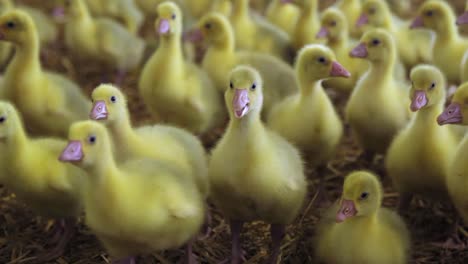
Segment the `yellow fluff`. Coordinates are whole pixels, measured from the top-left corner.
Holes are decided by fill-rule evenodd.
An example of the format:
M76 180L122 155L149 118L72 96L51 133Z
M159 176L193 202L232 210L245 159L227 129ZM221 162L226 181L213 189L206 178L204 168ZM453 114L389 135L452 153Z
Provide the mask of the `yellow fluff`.
M69 135L69 143L60 156L61 161L70 162L88 172L88 176L83 179L85 181L82 199L85 211L85 222L103 244L109 253L115 258L132 257L138 254L146 254L158 250L164 250L179 247L187 243L196 236L202 226L205 209L202 197L198 191L193 181L187 181L182 171L178 168L164 162L151 159L136 159L117 165L113 158L110 139L105 127L94 121L82 121L73 124L70 128Z
M301 91L288 97L274 107L271 112L268 118L268 126L293 143L305 153L310 159L311 166L325 165L334 155L337 147L340 142L343 132L343 125L333 105L322 86L323 79L327 79L333 77L349 77L349 72L340 65L336 60L335 56L331 50L325 46L318 44L306 45L299 53L295 66L296 70L296 75Z
M139 127L134 129L131 124L128 110L126 97L118 88L107 84L101 84L92 91L92 98L94 105L89 117L105 124L109 132L115 147L115 157L118 164L132 159L151 158L174 164L183 170L185 175L189 176L190 180L195 180L201 193L206 197L209 192L209 184L207 176L207 161L205 151L201 143L198 138L183 130L175 127L160 125Z
M359 37L362 33L356 26L355 28L355 24L359 17L362 11L362 0L341 0L336 3L335 6L343 12L347 20L349 26L350 25L351 26L350 30L350 34L354 37Z
M226 132L213 150L209 168L209 175L212 186L212 200L230 222L233 236L233 247L238 250L233 252L233 264L240 260L240 246L238 238L243 222L259 220L272 224L273 251L269 263L275 263L285 225L290 224L299 213L306 194L306 184L302 160L297 149L280 136L266 128L260 120L260 112L262 105L262 81L258 72L253 68L246 66L238 66L230 73L230 82L226 84L225 101L230 117L230 121Z
M396 49L394 41L390 33L382 29L371 29L364 34L359 45L351 51L351 56L359 58L364 58L368 60L370 64L370 68L357 83L345 108L345 115L354 135L361 146L368 154L385 153L388 147L396 133L405 126L409 118L409 100L407 94L407 85L394 78L394 66L396 58Z
M320 22L319 7L318 0L287 0L297 5L298 5L301 11L300 15L296 24L295 32L293 34L292 39L292 43L295 49L295 50L299 50L305 45L313 43L317 43L321 41L316 38L316 34L318 33L320 26Z
M177 5L171 2L166 2L158 5L158 18L155 24L156 28L160 35L160 45L145 65L139 79L139 92L144 101L151 111L167 122L186 128L192 132L201 133L219 124L223 117L221 99L207 73L194 64L186 61L183 56L181 45L182 23L182 14Z
M410 234L403 220L400 216L386 208L381 208L383 190L380 182L376 176L368 172L362 171L356 171L349 174L345 179L341 198L323 217L317 228L317 242L316 253L319 259L325 263L342 264L357 264L368 263L391 264L401 264L408 263L410 244Z
M297 6L291 4L285 3L285 0L271 0L266 10L266 17L269 21L283 30L290 36L292 36L295 30L297 23L299 17L300 11Z
M392 179L394 187L401 193L400 204L400 210L407 209L413 194L419 194L429 198L438 199L447 199L448 195L445 183L448 169L459 140L453 130L448 127L439 127L435 121L438 114L443 110L446 92L446 83L445 78L441 71L434 66L426 65L419 65L412 69L410 76L412 83L409 95L411 99L410 109L417 112L408 124L394 139L387 152L385 164L388 175Z
M91 106L90 102L82 93L79 87L68 79L58 74L43 71L39 59L39 42L35 26L30 16L25 12L18 10L13 10L7 12L0 17L0 33L5 41L12 42L15 46L15 54L5 73L3 82L4 98L13 102L23 116L28 129L37 134L66 136L69 125L74 121L86 119Z

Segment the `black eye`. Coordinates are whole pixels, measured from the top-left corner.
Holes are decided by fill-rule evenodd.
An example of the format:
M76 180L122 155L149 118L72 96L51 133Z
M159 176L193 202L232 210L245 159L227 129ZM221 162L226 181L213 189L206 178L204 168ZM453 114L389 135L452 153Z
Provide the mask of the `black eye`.
M255 90L256 88L256 84L254 83L253 85L252 83L251 90Z
M380 44L380 40L376 39L375 38L372 42L373 46L374 44L375 46Z
M90 144L94 144L96 141L96 136L92 135L88 137L88 141Z
M234 87L232 82L230 82L230 88L233 89Z
M116 97L115 96L111 96L110 100L111 100L112 103L115 103L116 101Z
M11 29L12 28L16 27L15 26L15 23L11 21L10 21L6 23L6 26Z
M373 7L369 9L369 13L371 14L375 14L376 10L377 9Z
M362 194L361 192L360 199L366 199L369 195L370 194L366 192L363 192Z
M337 22L336 24L336 21L333 21L331 22L330 23L331 26L336 26Z
M176 19L176 15L174 14L173 13L171 17L174 21Z
M434 89L436 84L433 82L430 87L430 90L433 90Z
M4 122L6 119L7 118L3 116L1 117L0 118L0 123L4 123Z
M325 63L326 61L327 60L323 57L319 57L318 60L320 63Z
M211 28L211 24L210 23L206 23L205 26L206 29L210 29Z
M430 10L425 13L427 17L428 16L430 17L433 16L433 12L434 11Z

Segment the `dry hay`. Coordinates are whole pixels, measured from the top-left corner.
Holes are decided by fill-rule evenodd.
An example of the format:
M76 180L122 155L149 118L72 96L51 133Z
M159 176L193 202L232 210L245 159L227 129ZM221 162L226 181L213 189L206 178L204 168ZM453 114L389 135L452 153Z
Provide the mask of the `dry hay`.
M411 263L468 263L468 249L449 248L443 245L447 238L452 237L456 246L463 247L463 242L460 242L466 229L454 224L457 215L449 204L435 204L417 199L412 205L411 209L405 217L413 238ZM47 231L51 224L46 220L36 216L23 205L18 203L12 194L0 186L0 263L37 263L37 257L48 248L47 242L51 235ZM313 263L317 262L313 257L313 246L314 227L320 218L321 212L329 205L316 202L316 189L318 181L313 170L308 169L309 181L309 195L302 213L288 229L283 243L281 263ZM384 206L395 208L399 196L391 187L384 174L382 157L378 159L371 165L360 157L360 151L351 138L347 128L346 135L334 160L329 163L326 179L327 192L329 200L335 200L340 195L343 178L348 172L358 169L368 169L376 172L383 177L385 189ZM66 74L78 82L88 94L98 84L103 81L103 75L97 66L89 65L73 65L62 44L47 48L47 56L44 61L45 67ZM218 211L211 207L212 219L212 232L209 238L195 242L194 251L200 263L217 263L230 255L230 241L229 228ZM65 264L69 263L80 264L109 263L108 256L95 238L84 225L80 224L78 232L71 241L64 255L51 263ZM265 224L258 222L246 225L242 235L243 247L246 252L248 263L259 263L265 260L269 250L269 229ZM154 122L139 99L136 87L139 70L127 76L121 88L129 98L129 105L134 123L139 125ZM157 253L139 258L139 263L176 263L181 261L185 252L180 249ZM203 138L206 145L211 146L222 133L220 129ZM334 101L341 113L344 105L344 99L334 97ZM39 0L29 0L30 4L38 4ZM43 8L50 10L50 5ZM360 241L349 241L354 244ZM454 226L458 229L455 233Z

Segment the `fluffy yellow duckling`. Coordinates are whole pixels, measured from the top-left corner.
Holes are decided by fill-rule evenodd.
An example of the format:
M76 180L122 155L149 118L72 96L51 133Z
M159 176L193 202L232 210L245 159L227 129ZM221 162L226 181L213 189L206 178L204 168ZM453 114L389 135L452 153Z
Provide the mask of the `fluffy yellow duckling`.
M363 11L359 19L356 23L358 27L366 25L373 27L383 28L389 31L395 38L400 59L408 69L420 63L429 62L433 59L432 58L433 37L431 32L427 30L412 30L408 27L410 22L403 21L392 15L392 14L385 0L368 0L363 6Z
M434 66L426 65L419 65L412 69L410 76L412 83L410 93L411 102L410 109L417 113L408 124L394 139L388 150L385 163L387 172L392 181L394 186L400 193L400 210L407 209L414 193L437 199L448 198L447 189L445 183L448 169L459 140L453 130L447 127L438 126L435 120L444 107L446 90L445 78L442 72Z
M322 12L321 23L321 28L316 37L326 39L326 45L331 48L342 65L351 72L351 76L347 78L332 78L328 79L323 82L324 87L332 88L345 93L350 93L354 87L357 81L364 73L368 69L368 65L365 61L353 59L349 55L350 50L358 44L349 38L348 27L347 21L343 13L338 8L331 7Z
M383 190L380 182L376 176L366 171L356 171L349 174L345 179L341 199L328 211L319 224L318 228L316 253L318 258L326 263L345 264L377 263L382 264L401 264L408 263L410 244L410 237L409 232L402 218L391 210L381 207L383 195Z
M349 123L355 137L367 155L367 158L371 158L376 153L384 154L396 133L405 126L409 118L409 112L408 107L409 103L406 86L394 78L394 73L396 57L396 49L394 41L390 33L382 29L371 29L364 34L361 39L361 43L353 49L349 54L353 57L369 60L370 68L357 83L345 108L345 114L346 118Z
M108 16L123 21L127 30L133 34L137 34L140 27L144 21L144 16L137 6L134 0L85 0L86 4L89 8L92 14L98 16ZM155 6L152 7L154 10Z
M19 114L12 104L0 100L0 148L2 163L9 165L3 167L1 182L22 201L36 212L44 216L62 219L57 225L56 231L59 236L56 247L45 255L43 260L55 258L61 256L69 239L73 234L74 220L81 212L81 206L79 195L81 180L84 176L83 171L70 165L60 163L57 158L61 151L66 145L65 141L51 138L41 139L33 139L28 136L23 127L23 123Z
M74 121L86 119L91 106L90 102L82 93L79 87L67 78L57 74L42 70L39 59L39 43L35 26L30 16L21 10L11 10L0 16L0 30L1 40L10 42L15 45L15 55L5 72L3 86L4 98L13 102L21 113L30 130L36 134L66 136L69 125Z
M320 42L315 37L319 30L320 26L320 20L318 0L283 0L287 2L293 3L299 7L301 11L300 15L297 21L295 31L292 37L292 43L295 50L300 50L303 46L308 44Z
M300 11L298 7L294 5L288 3L288 0L272 0L267 7L266 12L266 17L269 21L283 30L291 36L293 36L300 13Z
M67 0L67 9L69 14L69 18L65 27L65 42L67 46L74 55L81 60L90 61L96 60L110 67L118 69L118 74L116 82L120 83L126 71L135 69L139 65L142 58L145 45L143 40L131 33L118 23L108 18L93 18L89 12L85 2L82 0Z
M285 232L285 226L291 223L298 214L302 206L306 193L306 182L301 158L298 150L284 139L266 128L260 120L260 112L263 100L262 89L262 79L256 70L248 66L237 66L231 73L229 85L225 93L225 101L230 116L230 120L227 130L213 151L209 167L209 175L212 186L212 200L230 222L232 241L232 263L240 263L242 256L239 236L244 222L262 220L271 224L271 232L273 243L272 251L268 263L276 263L280 250L280 244Z
M349 77L350 73L342 66L337 62L334 54L328 47L318 44L312 44L306 46L299 52L295 66L296 74L301 91L288 97L274 107L268 118L268 126L293 143L311 157L310 163L314 166L325 165L333 156L343 134L343 125L331 101L322 86L322 81L331 77Z
M459 146L454 152L453 160L448 168L446 183L448 191L457 210L467 225L468 223L468 198L465 191L468 189L468 164L465 159L468 155L468 137L464 137ZM464 83L456 90L451 103L437 119L438 125L455 124L468 125L468 109L467 105L468 99L468 83Z
M342 0L337 2L334 6L341 10L344 14L347 20L348 25L351 25L350 32L350 34L354 37L359 37L362 33L359 29L354 26L360 15L362 11L362 0Z
M457 31L455 23L455 16L453 11L449 4L444 1L431 0L424 2L418 11L418 16L413 21L410 28L427 28L435 32L435 41L433 51L433 62L445 75L449 83L459 83L461 74L461 64L463 55L468 48L468 39L461 37Z
M290 44L290 39L287 33L275 26L259 15L255 15L250 11L249 4L249 0L233 0L232 12L230 18L235 34L236 47L245 50L249 50L271 54L288 61L292 61L292 50Z
M166 2L158 5L158 18L155 24L160 37L159 47L145 65L139 79L139 88L140 94L151 111L169 123L177 125L198 133L203 132L217 125L223 118L223 111L220 97L215 87L206 73L194 64L186 61L183 56L181 45L182 23L182 14L177 5L171 2Z
M230 71L236 66L240 64L248 64L257 69L261 74L265 84L263 109L262 110L262 116L266 116L274 105L286 97L298 91L298 86L295 77L294 71L288 64L277 58L271 55L247 51L235 51L235 43L233 30L228 20L223 15L211 12L205 15L198 23L198 29L195 35L199 35L208 42L208 48L202 62L203 69L209 74L219 91L225 91L225 87L228 80Z
M190 242L197 234L201 227L205 210L203 200L193 181L187 181L182 171L168 163L151 159L136 159L117 165L113 157L109 134L104 126L94 121L82 121L73 124L70 128L69 135L69 143L65 148L60 156L60 160L64 162L70 162L88 172L89 177L83 177L85 182L82 199L85 212L85 222L103 244L112 257L119 259L126 258L116 263L135 264L134 256L138 254L150 253L156 250L164 250L179 247L188 243L188 263L194 263L192 258Z
M54 42L57 38L58 34L58 30L55 24L49 16L41 11L41 10L24 5L14 5L13 0L0 0L0 14L10 10L16 8L28 13L34 22L35 26L36 26L40 42L43 44Z
M94 105L90 113L91 119L98 120L104 123L108 129L115 147L115 157L117 162L120 163L131 159L152 158L175 164L184 170L185 174L190 176L195 179L201 193L206 196L208 195L209 185L207 175L207 163L205 151L201 143L198 138L183 130L178 128L164 125L146 126L134 129L131 124L125 95L116 87L106 84L101 84L93 90L91 95Z

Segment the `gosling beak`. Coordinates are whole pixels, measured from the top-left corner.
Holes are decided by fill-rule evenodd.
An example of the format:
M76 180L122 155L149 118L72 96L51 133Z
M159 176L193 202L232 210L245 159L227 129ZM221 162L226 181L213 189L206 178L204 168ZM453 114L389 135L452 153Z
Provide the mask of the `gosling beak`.
M332 67L330 72L330 76L335 77L343 77L347 78L351 76L350 72L345 69L341 64L336 61L333 61L332 63Z
M420 16L416 17L413 21L410 26L410 29L420 28L424 27L424 23L422 18L423 17Z
M183 41L197 42L201 42L204 39L202 31L198 28L194 28L190 30L185 32L183 35Z
M468 24L468 11L465 11L464 13L457 18L456 23L457 25L461 25Z
M361 15L356 22L356 27L360 27L369 23L369 18L367 14L361 14Z
M162 35L165 34L169 33L170 29L170 23L168 19L160 19L158 27L158 33Z
M90 113L90 118L94 120L103 120L107 119L108 115L106 104L104 101L100 100L95 102L92 109Z
M235 89L235 92L233 100L233 107L234 113L236 118L241 118L246 115L247 111L248 113L250 101L248 95L248 89Z
M443 113L442 113L438 116L437 121L439 125L452 124L461 124L463 120L463 115L461 111L461 107L460 104L456 103L452 103L445 109Z
M55 7L52 11L52 17L56 19L61 20L65 18L65 8L63 7Z
M415 91L415 93L414 93L410 107L411 111L415 112L426 106L428 102L427 98L426 93L425 91Z
M322 38L326 38L328 36L329 32L327 28L325 27L321 27L321 28L317 34L316 33L316 38L318 39Z
M368 54L367 48L365 43L361 43L353 49L350 53L349 55L352 57L359 58L365 58L369 55Z
M340 223L344 221L348 218L355 216L357 213L354 203L352 200L349 200L343 199L341 203L341 206L336 215L336 222Z
M84 155L82 151L82 146L80 141L70 141L61 154L59 158L60 161L65 162L71 162L80 161L83 159Z

